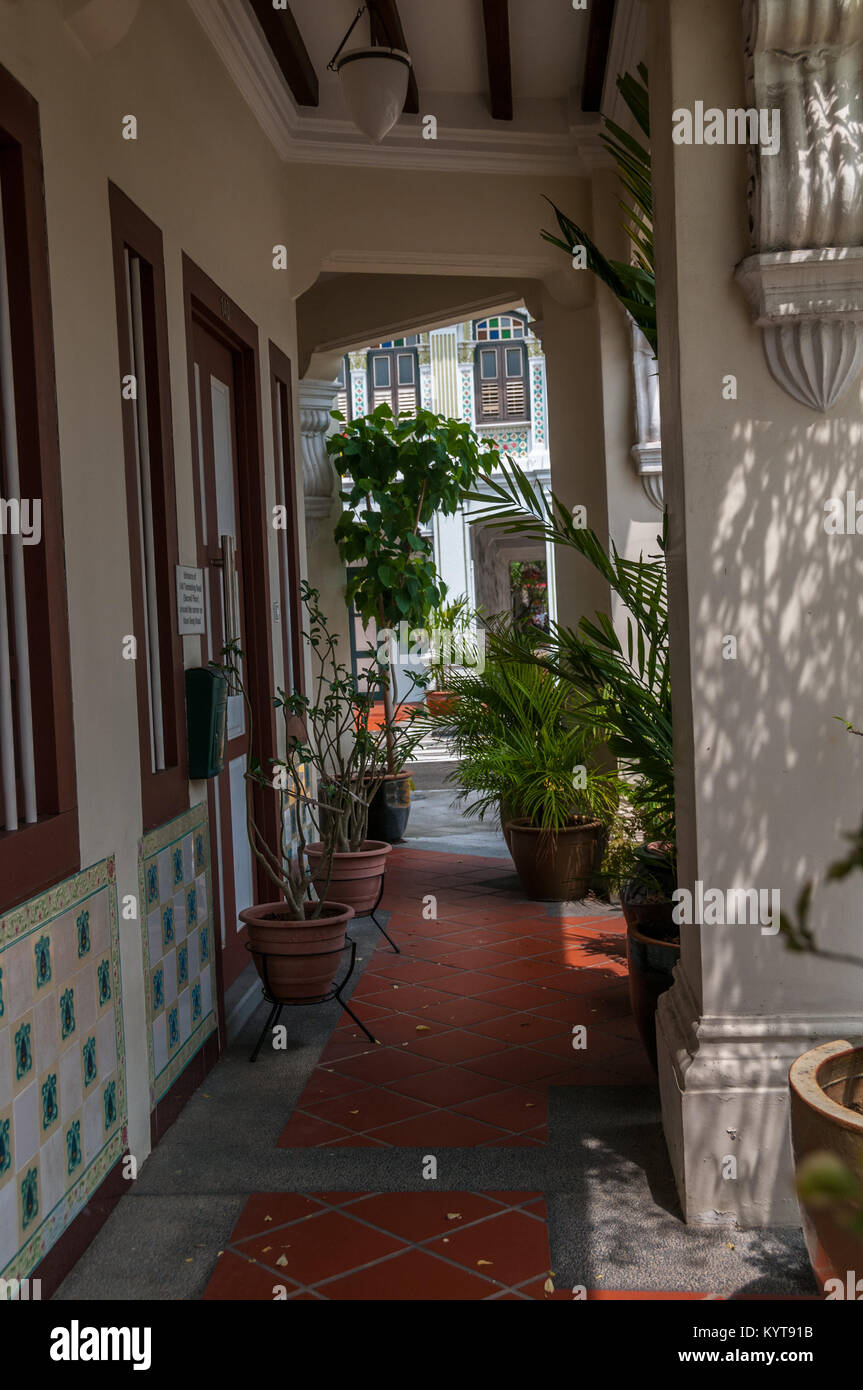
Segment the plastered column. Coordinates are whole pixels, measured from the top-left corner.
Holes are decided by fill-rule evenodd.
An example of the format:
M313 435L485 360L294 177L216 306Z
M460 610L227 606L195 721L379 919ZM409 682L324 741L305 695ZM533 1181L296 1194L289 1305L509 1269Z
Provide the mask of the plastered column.
M824 528L825 503L858 484L863 421L859 383L821 413L776 381L735 269L754 252L748 200L753 152L733 144L673 144L672 113L700 102L721 109L747 107L747 28L741 6L709 0L654 0L650 7L651 123L655 189L663 464L669 516L670 625L681 886L779 890L783 905L792 908L801 884L839 856L840 832L859 824L862 748L832 716L860 720L863 683L863 537L828 535ZM863 1037L863 972L787 951L782 938L754 925L684 926L675 983L660 1001L657 1029L663 1121L682 1205L688 1220L757 1225L798 1223L787 1123L787 1072L792 1059L822 1040ZM826 886L816 894L812 925L821 944L834 951L863 955L859 882ZM791 120L783 131L785 168L806 177L808 152L792 147L800 132ZM773 7L774 13L817 14L816 3Z

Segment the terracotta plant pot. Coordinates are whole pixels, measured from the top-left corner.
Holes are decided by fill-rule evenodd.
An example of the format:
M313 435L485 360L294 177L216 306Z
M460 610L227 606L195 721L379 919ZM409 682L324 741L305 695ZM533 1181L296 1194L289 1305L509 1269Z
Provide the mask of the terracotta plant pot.
M806 1052L793 1063L789 1073L792 1145L796 1165L811 1154L825 1154L847 1166L863 1181L863 1049L842 1041L832 1041ZM802 1206L802 1224L814 1275L823 1291L828 1280L839 1280L843 1289L848 1289L849 1274L853 1273L855 1290L844 1294L857 1299L856 1280L863 1278L863 1234L847 1228L838 1209L829 1205L814 1207Z
M362 916L373 910L380 898L382 884L386 870L386 858L391 851L391 845L383 841L366 839L363 843L362 849L354 852L336 852L333 857L329 886L318 870L324 847L321 843L306 845L306 852L312 871L312 881L319 892L333 892L341 902L353 908L355 915Z
M328 994L342 961L348 922L355 914L352 906L339 902L326 901L319 916L302 922L287 919L285 902L258 904L240 912L240 918L247 928L251 952L260 976L273 1001L316 997ZM307 915L317 904L308 903L306 907Z
M391 845L402 839L407 825L410 809L411 781L409 772L402 772L392 776L386 776L370 804L367 828L369 838L386 842Z
M653 1068L657 1071L656 1011L659 998L673 984L673 970L680 958L680 943L661 938L663 933L669 936L678 930L671 921L672 902L628 904L623 900L621 904L627 925L627 954L630 1003L642 1043ZM651 936L651 928L661 934Z
M595 868L601 826L599 822L573 823L554 833L537 827L524 817L506 822L504 831L523 889L530 898L540 901L572 901L584 896Z
M444 690L426 691L424 699L428 711L431 715L444 716L452 713L459 699L458 695L452 692Z

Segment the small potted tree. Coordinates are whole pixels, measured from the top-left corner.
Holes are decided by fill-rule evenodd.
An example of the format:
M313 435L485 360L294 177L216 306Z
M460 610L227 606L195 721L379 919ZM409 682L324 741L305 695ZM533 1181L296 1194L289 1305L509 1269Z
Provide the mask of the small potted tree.
M319 594L304 581L301 589L309 626L304 636L311 650L313 698L297 693L287 697L279 693L304 736L295 738L290 754L298 764L314 767L317 773L317 809L315 819L321 838L304 846L316 891L324 892L330 882L338 896L360 916L374 909L380 899L390 842L368 837L369 808L384 776L383 750L388 737L398 757L407 756L413 744L410 720L402 722L400 705L393 710L391 726L370 724L375 692L381 678L380 655L371 651L362 676L355 681L351 671L337 659L338 638L331 634L319 603Z
M479 640L473 629L467 595L462 595L437 609L430 618L429 671L433 687L426 690L425 705L430 714L449 714L458 698L457 694L448 688L454 670L460 666L476 667L479 651Z
M339 412L332 412L344 428L327 439L327 449L345 485L340 495L345 508L334 533L343 560L354 569L347 586L346 597L366 625L375 624L386 665L381 677L384 708L384 772L376 800L383 801L382 830L386 837L401 838L409 810L409 777L396 742L397 662L386 659L396 645L393 633L402 632L410 643L410 631L426 628L428 615L443 602L447 588L436 573L429 525L434 515L453 515L482 472L495 470L500 456L492 443L482 444L468 424L423 410L396 418L386 404L370 414L347 423Z

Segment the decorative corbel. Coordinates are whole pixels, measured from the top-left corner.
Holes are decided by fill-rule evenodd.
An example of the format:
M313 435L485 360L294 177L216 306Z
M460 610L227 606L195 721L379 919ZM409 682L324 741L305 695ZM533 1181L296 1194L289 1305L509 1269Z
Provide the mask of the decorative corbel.
M763 329L766 358L773 377L791 396L812 409L827 411L851 385L863 365L863 126L856 117L863 80L863 7L858 0L744 0L747 97L751 107L779 111L780 150L772 155L757 145L751 148L750 218L753 252L737 267L737 276L752 306L756 323Z
M340 387L338 383L304 378L299 383L299 414L301 441L301 454L307 536L310 542L315 538L319 524L331 516L335 494L336 474L326 448L326 438L333 424L331 416Z

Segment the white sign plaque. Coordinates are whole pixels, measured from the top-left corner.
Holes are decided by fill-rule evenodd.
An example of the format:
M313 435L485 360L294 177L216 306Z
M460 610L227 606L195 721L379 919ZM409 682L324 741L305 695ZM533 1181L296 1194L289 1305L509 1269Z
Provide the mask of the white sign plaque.
M203 635L206 631L204 600L204 582L202 569L177 565L176 570L178 626L178 635Z

